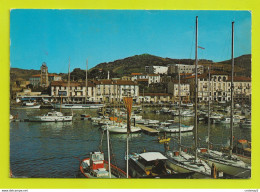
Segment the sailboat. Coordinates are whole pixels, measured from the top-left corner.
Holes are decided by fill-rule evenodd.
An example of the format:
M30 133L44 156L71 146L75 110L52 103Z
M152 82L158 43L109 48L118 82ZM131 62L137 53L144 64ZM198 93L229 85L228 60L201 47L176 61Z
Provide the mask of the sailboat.
M251 174L251 166L247 164L242 161L236 156L232 154L233 146L233 110L234 106L233 99L233 92L234 86L233 82L234 66L234 22L232 22L232 62L231 83L231 105L230 110L231 108L230 119L230 148L229 154L227 154L217 151L211 150L209 147L209 128L210 126L208 124L208 149L200 149L198 155L199 153L199 157L206 161L207 161L210 166L214 164L215 165L217 170L222 172L228 175L239 178L249 178Z
M86 90L85 103L81 104L70 103L69 101L70 93L70 65L69 63L68 80L68 88L67 86L68 92L67 91L68 99L68 103L63 103L63 105L61 101L61 103L54 103L52 104L53 108L62 109L87 109L85 108L92 109L96 109L100 108L104 106L104 104L97 102L87 102L87 90L88 88L87 83L88 79L87 78L88 60L86 62Z
M178 88L179 89L178 93L179 97L179 150L174 152L169 150L165 153L166 157L170 160L168 162L167 160L167 165L175 171L181 173L185 173L194 172L194 173L191 178L209 178L211 177L211 169L208 164L204 161L200 159L198 159L197 152L197 134L198 130L197 121L197 106L198 90L197 86L198 82L197 77L197 70L198 60L197 56L198 40L198 15L196 18L196 38L195 59L195 118L194 122L195 126L195 155L189 154L186 152L182 151L181 144L181 129L180 106L181 108L180 82ZM179 75L179 83L180 81L180 73Z

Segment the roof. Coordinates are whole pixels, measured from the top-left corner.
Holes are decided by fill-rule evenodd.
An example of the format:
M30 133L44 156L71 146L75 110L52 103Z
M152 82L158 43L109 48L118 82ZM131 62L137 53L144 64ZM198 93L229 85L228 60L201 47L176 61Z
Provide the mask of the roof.
M244 81L246 81L251 82L251 78L249 77L243 77L241 76L239 77L236 76L232 79L237 82ZM227 81L231 81L231 77L229 76L227 80Z
M68 82L66 81L52 81L51 84L51 86L68 86ZM86 83L84 82L70 82L70 87L82 86L82 87L86 86ZM95 85L93 82L89 81L88 82L88 87L94 87Z
M37 75L32 75L32 77L40 77L42 75L39 74L35 74ZM59 76L61 75L53 74L48 74L48 76Z
M142 75L142 73L131 73L131 75Z
M94 81L95 84L103 84L108 85L112 84L121 85L137 85L137 82L126 80L101 80L97 81Z
M148 76L161 76L158 74L148 74Z
M138 82L148 82L148 79L137 79Z
M159 152L148 152L140 154L141 157L147 161L162 160L168 159L166 157Z

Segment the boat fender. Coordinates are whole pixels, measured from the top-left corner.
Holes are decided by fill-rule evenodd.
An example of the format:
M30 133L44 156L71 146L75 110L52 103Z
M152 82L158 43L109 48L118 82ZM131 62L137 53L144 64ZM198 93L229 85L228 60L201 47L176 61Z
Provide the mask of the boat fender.
M214 163L212 163L211 170L211 177L215 179L217 178L217 171L216 167Z

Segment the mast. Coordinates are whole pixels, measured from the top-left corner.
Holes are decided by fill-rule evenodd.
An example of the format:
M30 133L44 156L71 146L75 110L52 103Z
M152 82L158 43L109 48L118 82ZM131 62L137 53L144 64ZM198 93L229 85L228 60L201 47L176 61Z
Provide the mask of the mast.
M231 55L232 59L232 63L231 78L231 105L230 122L230 156L232 155L233 145L233 104L234 106L233 99L233 95L234 85L233 81L234 73L234 20L232 23L232 51Z
M70 96L70 59L69 57L69 61L68 74L68 103L70 99L69 100Z
M180 111L181 105L181 93L180 78L180 71L178 74L179 81L178 85L178 89L179 103L179 154L181 151L181 109Z
M208 74L209 72L208 77L208 152L210 148L210 97L211 99L210 94L210 89L211 91L210 86L211 88L210 83L210 67L208 67L208 72L209 70Z
M108 152L108 162L109 174L109 178L111 178L111 171L110 158L110 148L109 135L109 131L107 126L107 138Z
M195 123L194 121L195 129L195 160L197 160L197 155L198 139L198 133L197 116L197 108L198 92L198 79L197 74L198 58L198 16L196 16L196 35L195 52Z
M88 78L87 74L88 66L88 58L86 61L86 91L85 95L86 93L85 99L85 103L87 103L88 89Z

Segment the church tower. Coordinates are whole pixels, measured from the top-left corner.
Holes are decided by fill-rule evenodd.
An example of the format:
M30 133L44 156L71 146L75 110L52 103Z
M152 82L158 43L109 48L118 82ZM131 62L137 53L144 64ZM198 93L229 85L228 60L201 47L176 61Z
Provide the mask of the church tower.
M48 78L48 68L45 62L44 61L41 67L41 73L40 77L41 79L40 86L43 87L48 87L49 83Z

